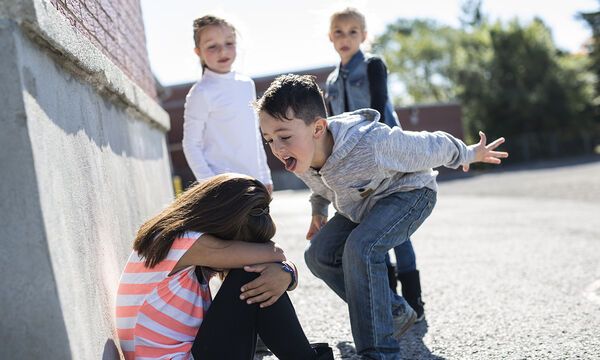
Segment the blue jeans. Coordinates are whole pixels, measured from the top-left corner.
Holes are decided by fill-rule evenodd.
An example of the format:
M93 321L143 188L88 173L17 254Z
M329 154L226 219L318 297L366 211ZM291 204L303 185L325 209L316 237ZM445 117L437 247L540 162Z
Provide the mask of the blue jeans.
M432 190L424 188L408 192L398 192L378 201L372 209L358 225L337 213L313 238L305 252L305 258L307 265L313 274L324 281L335 293L348 303L351 327L357 353L373 359L398 359L399 343L393 337L393 315L408 306L402 297L393 293L389 286L385 258L387 252L392 248L406 242L416 230L430 214L436 202L436 193Z
M413 271L417 269L416 264L416 259L414 251L410 238L404 242L393 249L395 255L396 261L396 273L401 274Z

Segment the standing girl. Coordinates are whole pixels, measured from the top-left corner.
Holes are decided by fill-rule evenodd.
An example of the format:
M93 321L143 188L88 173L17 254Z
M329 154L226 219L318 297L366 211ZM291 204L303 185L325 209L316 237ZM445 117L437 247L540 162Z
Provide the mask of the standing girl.
M251 104L257 98L254 82L248 77L232 70L232 65L236 58L236 32L234 27L225 20L211 15L195 19L193 29L195 52L201 61L203 72L202 77L190 90L186 98L184 117L184 127L182 145L186 159L197 180L201 180L221 173L230 172L242 173L257 178L266 185L267 189L272 192L272 180L258 126L258 121Z
M126 359L195 359L199 360L222 359L253 359L257 333L279 359L333 359L332 350L325 344L310 345L299 323L292 305L285 291L295 287L297 278L293 264L285 262L284 253L270 241L275 232L275 226L269 214L270 196L265 186L256 179L236 174L222 174L191 187L162 212L142 225L135 239L132 253L123 272L118 290L116 314L119 342ZM212 300L208 284L209 274L230 269L216 297Z

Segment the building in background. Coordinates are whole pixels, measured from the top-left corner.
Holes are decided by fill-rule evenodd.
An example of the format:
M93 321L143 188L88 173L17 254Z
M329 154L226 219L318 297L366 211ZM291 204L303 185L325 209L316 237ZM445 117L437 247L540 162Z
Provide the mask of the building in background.
M169 128L169 117L157 102L155 85L149 66L139 0L3 0L0 4L0 108L0 221L2 250L0 254L1 291L0 296L0 359L119 359L115 336L114 303L120 274L131 250L132 241L140 224L170 201L173 195L165 133Z
M443 130L461 139L464 138L461 108L458 103L446 103L444 104L425 104L406 107L398 107L396 110L403 128L407 130L418 131L425 130L430 131ZM195 181L194 175L188 166L184 155L181 143L183 135L183 118L185 99L186 95L194 83L186 83L178 85L164 87L164 93L162 105L169 115L171 120L171 129L168 134L169 151L171 158L173 176L181 180L185 188ZM267 146L266 150L268 163L271 170L275 190L306 188L304 184L294 175L286 171L282 163L274 157ZM327 76L335 67L330 66L325 67L292 72L301 75L314 75L320 87L324 89ZM282 74L275 74L267 76L259 77L253 79L256 85L257 96L261 96L275 78Z

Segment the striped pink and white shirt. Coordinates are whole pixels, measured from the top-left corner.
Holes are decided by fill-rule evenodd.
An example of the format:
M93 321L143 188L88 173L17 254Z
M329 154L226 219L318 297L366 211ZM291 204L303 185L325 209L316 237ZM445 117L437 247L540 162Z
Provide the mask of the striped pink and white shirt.
M146 267L143 260L133 251L122 274L117 294L116 309L117 331L121 348L127 360L134 359L192 359L191 349L198 330L211 301L211 295L207 282L200 283L195 274L195 267L190 266L170 276L168 275L180 259L201 234L196 232L187 232L183 236L176 238L166 258L151 269Z

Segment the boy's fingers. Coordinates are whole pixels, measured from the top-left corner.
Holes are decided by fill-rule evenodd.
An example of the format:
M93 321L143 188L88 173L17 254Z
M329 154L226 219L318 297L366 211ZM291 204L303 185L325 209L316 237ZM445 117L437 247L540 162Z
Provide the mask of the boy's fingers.
M309 240L311 240L314 234L313 230L312 232L312 227L311 230L310 228L306 235L306 239Z
M493 157L487 157L482 161L486 163L499 164L501 163L501 160L497 158Z
M470 167L469 164L464 165L462 166L463 170L463 172L468 172Z
M501 145L501 144L505 142L505 140L504 138L501 138L497 139L485 147L488 148L486 149L492 150L496 148Z
M491 151L488 154L489 157L506 158L508 157L508 153L507 152Z
M481 131L479 131L480 140L480 144L481 144L485 145L487 141L486 134Z

